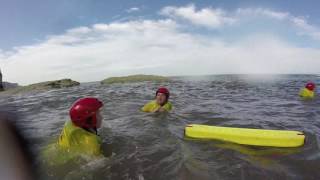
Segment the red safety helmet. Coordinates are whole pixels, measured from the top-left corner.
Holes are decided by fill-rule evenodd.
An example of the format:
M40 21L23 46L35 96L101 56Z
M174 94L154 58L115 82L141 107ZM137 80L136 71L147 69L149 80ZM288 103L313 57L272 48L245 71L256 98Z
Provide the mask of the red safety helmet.
M170 93L168 89L163 87L160 87L156 92L156 97L158 93L162 93L166 95L167 99L169 99Z
M315 88L315 84L312 82L310 82L306 84L305 88L306 88L311 91L313 91Z
M87 98L82 98L77 100L71 107L69 112L71 120L76 126L83 128L96 128L97 123L97 119L96 114L99 109L103 106L103 103L96 98L89 97Z

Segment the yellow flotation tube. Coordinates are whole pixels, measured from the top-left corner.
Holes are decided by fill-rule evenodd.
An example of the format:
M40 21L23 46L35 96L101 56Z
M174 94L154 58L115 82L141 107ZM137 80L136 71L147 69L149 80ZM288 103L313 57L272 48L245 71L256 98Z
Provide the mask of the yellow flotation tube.
M296 131L278 130L270 130L256 129L242 128L224 127L212 126L204 125L192 124L185 127L185 136L193 138L204 139L210 139L221 140L235 143L239 144L261 146L284 147L296 147L304 145L305 136L303 132Z

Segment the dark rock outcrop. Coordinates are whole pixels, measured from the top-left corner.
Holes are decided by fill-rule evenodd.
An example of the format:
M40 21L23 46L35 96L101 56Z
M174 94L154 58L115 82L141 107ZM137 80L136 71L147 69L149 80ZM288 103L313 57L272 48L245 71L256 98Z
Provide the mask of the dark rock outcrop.
M33 84L26 86L21 86L14 88L8 90L3 93L12 94L21 93L37 91L44 91L54 89L62 88L66 88L80 85L80 83L72 80L70 79L60 79L62 80L49 81Z

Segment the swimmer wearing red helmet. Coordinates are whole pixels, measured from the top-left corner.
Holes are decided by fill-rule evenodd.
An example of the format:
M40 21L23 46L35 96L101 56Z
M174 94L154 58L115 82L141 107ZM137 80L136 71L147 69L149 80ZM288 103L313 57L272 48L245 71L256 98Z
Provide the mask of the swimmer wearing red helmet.
M160 87L156 92L155 100L151 101L142 107L144 108L140 109L145 112L163 112L167 111L167 112L171 110L172 109L172 105L169 101L170 93L168 89L164 87Z
M301 89L299 94L302 98L307 99L311 99L315 97L315 91L316 87L315 83L311 82L308 82L303 89Z

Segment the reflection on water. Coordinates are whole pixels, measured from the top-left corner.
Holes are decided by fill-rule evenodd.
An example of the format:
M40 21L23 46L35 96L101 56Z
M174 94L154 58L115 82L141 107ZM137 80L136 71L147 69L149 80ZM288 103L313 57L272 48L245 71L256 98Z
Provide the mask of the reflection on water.
M46 171L42 171L42 179L169 179L299 179L319 179L320 156L319 152L320 104L320 98L310 101L301 101L297 95L300 88L309 80L313 80L320 85L320 79L315 76L290 75L292 76L266 76L262 77L240 76L218 76L177 78L173 81L165 84L149 83L119 84L102 86L97 83L86 84L76 87L45 92L6 97L0 96L1 108L19 115L17 122L23 128L23 132L31 141L35 152L39 152L46 144L59 134L64 123L68 118L68 108L78 97L93 96L100 98L105 104L103 112L104 124L99 134L104 139L113 142L113 157L78 163L71 162L67 165ZM298 148L282 148L254 147L215 141L188 140L183 137L184 126L190 123L225 126L274 129L283 129L304 131L307 137L305 146ZM167 86L171 91L171 100L175 108L171 113L153 114L144 113L139 110L143 105L154 97L155 90L161 85Z

